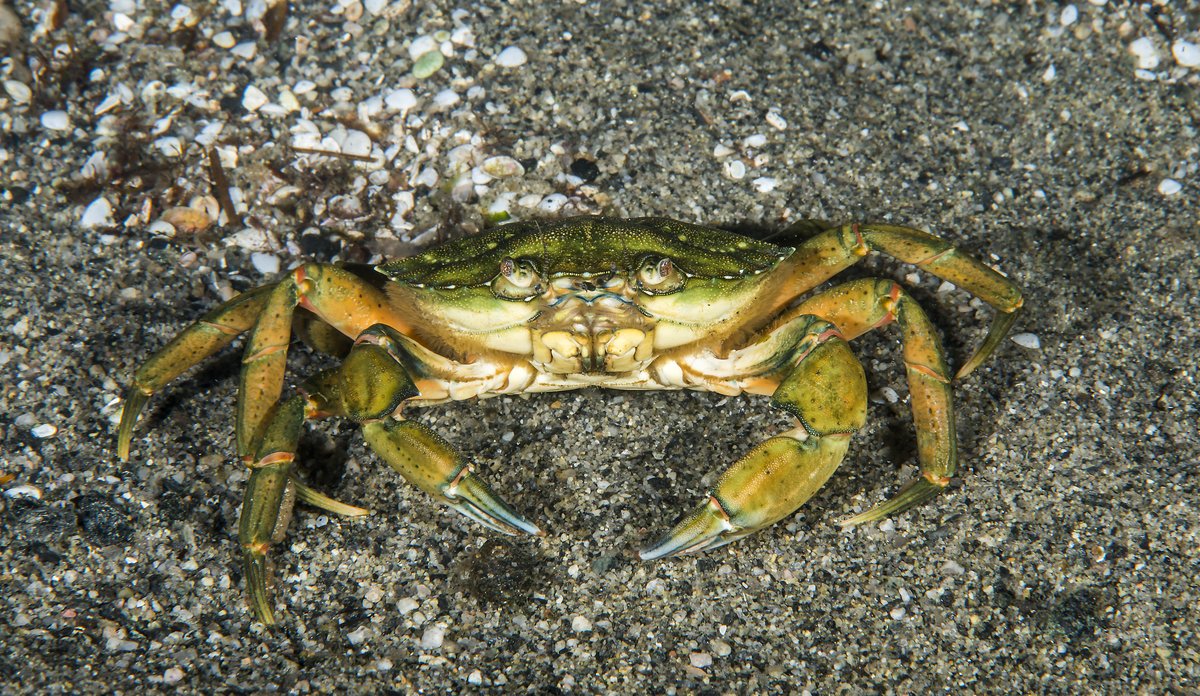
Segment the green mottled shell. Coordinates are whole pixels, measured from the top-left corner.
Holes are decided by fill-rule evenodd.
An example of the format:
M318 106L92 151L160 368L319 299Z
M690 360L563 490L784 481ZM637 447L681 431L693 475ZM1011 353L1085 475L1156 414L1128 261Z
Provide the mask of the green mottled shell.
M753 240L733 233L662 218L621 219L597 217L579 217L553 222L526 221L500 226L482 234L457 240L413 256L384 263L376 269L396 282L423 287L475 287L487 284L495 278L502 258L531 259L545 278L573 275L597 275L614 271L632 272L646 256L667 257L687 276L702 278L733 278L764 272L789 256L794 249Z

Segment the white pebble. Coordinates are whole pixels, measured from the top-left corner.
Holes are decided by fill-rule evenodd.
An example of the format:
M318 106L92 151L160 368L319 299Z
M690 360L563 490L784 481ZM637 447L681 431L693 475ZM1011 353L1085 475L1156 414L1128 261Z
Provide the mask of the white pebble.
M753 134L743 139L742 144L748 148L759 148L766 144L767 140L766 136L763 134Z
M753 180L752 184L758 193L769 193L775 190L777 186L777 180L772 177L760 177Z
M538 205L538 209L544 212L553 213L557 212L563 208L567 203L568 199L564 194L558 193L554 193L544 197Z
M313 81L307 80L301 80L293 85L292 91L297 95L302 95L313 91L316 89L316 85Z
M84 211L80 220L80 224L84 229L101 228L111 227L115 225L112 206L103 195L94 200Z
M165 670L162 676L162 680L164 684L175 684L179 682L184 678L185 674L182 668L176 666Z
M408 48L410 58L415 61L422 56L428 53L439 50L439 45L436 39L428 35L424 35L414 39Z
M44 439L52 437L56 434L58 430L56 426L52 424L40 424L32 429L31 432L33 436L40 439Z
M731 654L732 650L731 646L726 642L720 639L711 640L709 647L718 657L725 657Z
M40 120L43 127L52 130L61 131L70 129L71 125L69 116L65 111L59 110L54 110L43 113Z
M1160 182L1158 189L1159 193L1165 196L1169 196L1174 195L1180 192L1182 188L1180 182L1170 178L1166 178Z
M251 60L256 56L257 50L257 42L244 42L236 45L230 49L230 53L246 60Z
M1014 343L1026 348L1036 350L1040 349L1040 340L1037 335L1030 333L1020 333L1012 336L1011 339Z
M273 254L259 252L251 253L251 261L256 270L265 275L273 275L278 273L280 269L280 261L278 257Z
M1042 76L1042 80L1047 83L1051 82L1055 79L1056 75L1056 66L1052 64L1047 67Z
M719 143L713 147L713 156L719 159L727 157L735 152L733 149L726 145Z
M1172 46L1172 52L1176 61L1180 66L1192 68L1193 67L1200 67L1200 44L1191 43L1183 40L1176 40Z
M1074 24L1077 20L1079 15L1077 7L1072 4L1064 7L1060 14L1060 25L1064 27Z
M577 633L590 632L593 630L592 623L586 617L580 616L575 616L572 620L572 630Z
M475 685L481 685L483 682L483 676L480 670L476 669L471 672L468 676L468 683Z
M788 125L787 121L776 111L769 111L765 118L766 122L774 128L780 131L783 131L787 129Z
M418 608L419 604L417 600L410 597L399 599L396 605L397 611L402 615L406 615Z
M903 619L906 614L906 609L902 606L897 606L890 611L891 618L895 620L899 620Z
M172 136L165 136L154 141L153 145L164 155L168 157L180 157L183 153L183 146L182 142L178 137Z
M4 80L4 87L7 94L18 104L26 104L30 103L32 96L32 91L30 87L23 83L15 80Z
M365 624L355 630L347 634L347 640L353 645L358 645L364 642L368 636L367 627Z
M265 251L270 249L272 245L272 241L268 235L263 231L252 227L247 227L225 238L225 243L230 246L236 246L251 251Z
M516 68L524 65L528 62L528 57L524 50L515 46L509 46L504 49L496 56L495 61L496 65L506 68Z
M371 139L365 132L353 129L348 130L344 139L341 144L341 151L347 155L359 157L370 157L373 145Z
M236 45L236 40L232 33L228 31L222 31L213 36L212 39L213 44L223 49L230 49Z
M449 108L459 103L461 99L459 95L451 89L446 89L437 93L434 98L434 104L441 108Z
M504 178L524 175L525 171L523 166L520 162L513 158L508 156L496 156L485 159L481 166L484 172L493 177L498 178Z
M390 109L406 113L417 105L417 100L414 92L410 89L398 89L388 94L384 99L385 105Z
M388 0L365 0L363 4L368 13L372 15L378 15L385 9L388 3Z
M962 575L966 572L963 566L953 560L947 560L941 567L942 573L946 575Z
M424 650L431 650L439 648L444 644L445 632L444 628L435 624L427 628L424 632L420 640L420 648Z
M31 485L26 484L10 487L4 491L5 498L16 499L22 498L34 500L41 500L43 496L41 489Z
M725 172L728 177L735 180L741 180L746 175L746 167L745 163L737 159L726 161L725 166Z
M1137 68L1144 70L1152 70L1159 65L1160 59L1158 52L1153 40L1149 37L1142 37L1129 44L1128 50L1136 59Z
M703 669L711 666L713 661L711 654L704 652L692 652L689 656L690 663L694 668Z
M267 95L261 90L254 85L250 85L245 89L242 101L243 107L248 111L253 113L269 102Z

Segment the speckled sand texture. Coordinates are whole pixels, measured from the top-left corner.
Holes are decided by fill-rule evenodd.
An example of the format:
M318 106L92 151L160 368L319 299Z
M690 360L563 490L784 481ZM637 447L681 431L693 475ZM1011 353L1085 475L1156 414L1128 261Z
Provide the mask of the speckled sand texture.
M0 421L0 692L19 693L186 691L626 693L1192 693L1200 687L1200 514L1199 510L1200 198L1200 11L1194 3L859 3L795 9L792 2L435 2L332 0L296 3L275 41L265 39L261 2L11 1L0 17ZM313 485L376 514L349 522L301 506L278 553L280 626L268 631L248 618L234 537L245 472L232 457L235 351L209 361L153 401L135 434L132 462L118 462L113 441L120 394L136 364L206 308L304 259L365 262L480 230L486 217L545 218L594 213L666 216L768 232L802 218L890 221L936 231L1016 279L1029 297L1018 337L956 391L963 466L948 495L886 523L843 532L835 522L889 495L914 474L915 443L894 330L858 341L872 394L869 422L834 480L792 519L730 547L687 560L642 564L633 553L702 496L723 466L788 422L761 398L727 399L708 394L583 392L436 407L417 416L471 456L496 489L551 534L544 541L499 539L406 486L368 453L351 425L319 424L300 449ZM874 258L849 273L903 279L930 313L956 363L980 340L991 313L965 293L891 259ZM292 371L305 375L327 363L297 349Z

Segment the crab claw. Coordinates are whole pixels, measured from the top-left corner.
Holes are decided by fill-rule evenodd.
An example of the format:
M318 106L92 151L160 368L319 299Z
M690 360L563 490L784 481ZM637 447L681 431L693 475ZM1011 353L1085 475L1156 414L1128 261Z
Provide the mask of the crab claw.
M362 430L364 437L373 450L408 481L464 515L496 531L511 535L526 534L544 536L542 530L521 516L499 497L473 472L468 464L441 438L425 427L411 421L388 419L363 423Z
M807 434L801 428L761 443L726 471L707 499L689 513L667 534L639 552L644 561L710 550L744 537L789 515L797 509L823 485L839 464L848 446L848 435L832 434L823 437Z

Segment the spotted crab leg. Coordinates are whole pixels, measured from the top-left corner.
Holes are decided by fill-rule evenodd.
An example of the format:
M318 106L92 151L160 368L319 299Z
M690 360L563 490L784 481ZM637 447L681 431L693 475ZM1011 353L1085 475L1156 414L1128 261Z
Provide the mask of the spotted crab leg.
M669 533L639 553L646 560L704 551L729 543L790 515L819 490L844 458L851 434L865 423L867 396L865 374L842 335L833 324L815 317L797 317L781 330L796 333L792 364L772 395L772 404L796 416L799 427L762 442L724 472L706 500L682 519Z
M1024 300L1018 287L1004 276L958 249L949 242L934 235L909 227L880 224L853 224L837 226L815 221L806 221L790 229L791 233L812 232L816 234L796 244L796 252L784 262L792 270L787 285L778 295L777 309L855 263L872 251L878 251L919 267L972 293L996 309L997 313L982 344L960 368L955 378L963 379L987 359L997 348L1013 324Z
M957 468L957 448L950 373L936 331L920 306L899 284L889 280L868 278L849 282L812 297L791 311L799 315L815 315L833 323L849 341L869 331L895 322L902 331L903 358L910 390L911 407L917 435L920 474L892 498L840 523L845 526L878 520L920 504L944 490Z

